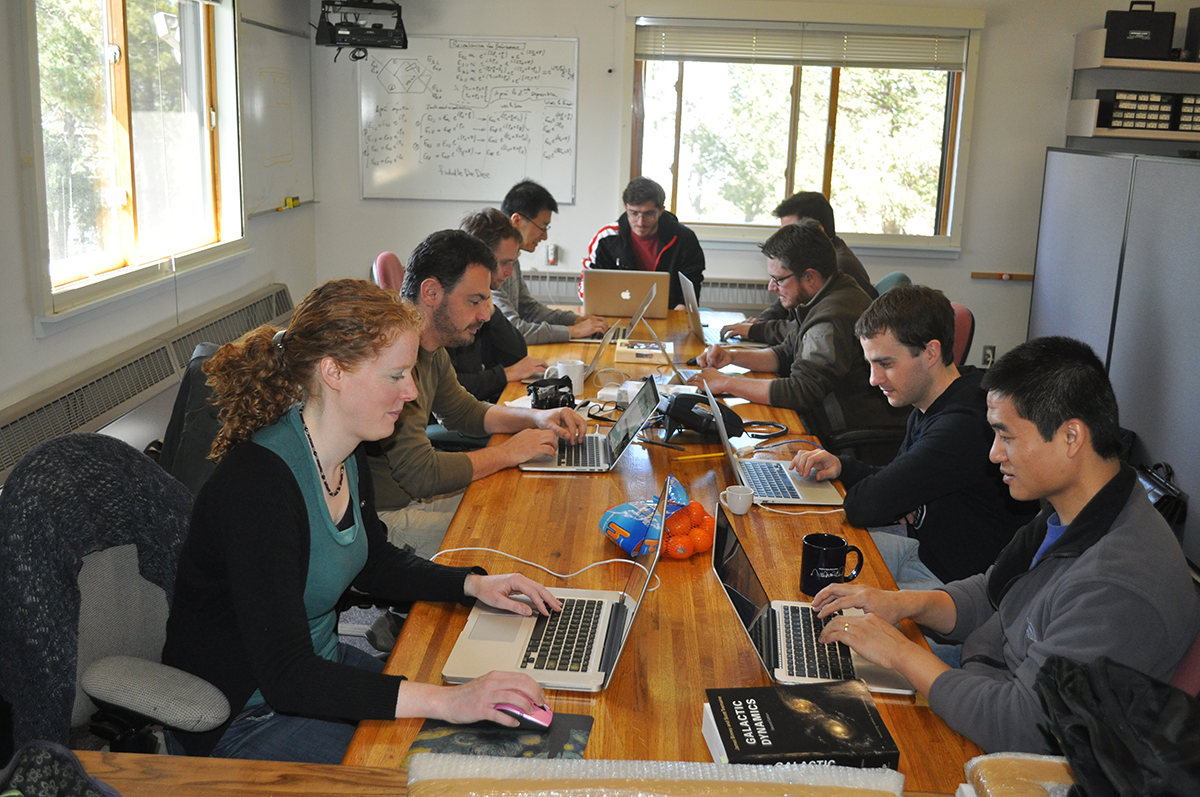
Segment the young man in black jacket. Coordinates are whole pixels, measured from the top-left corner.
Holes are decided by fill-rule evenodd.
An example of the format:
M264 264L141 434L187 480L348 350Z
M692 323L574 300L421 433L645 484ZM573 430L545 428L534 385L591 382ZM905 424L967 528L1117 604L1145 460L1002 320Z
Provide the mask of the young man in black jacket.
M799 453L792 464L802 477L841 478L847 489L844 507L850 524L867 528L899 523L908 536L874 530L872 536L900 589L930 589L986 570L1019 527L1037 513L1037 503L1013 501L997 465L988 460L994 435L986 416L986 396L980 385L985 372L971 367L957 368L953 361L954 317L951 305L942 292L923 286L897 286L874 301L856 322L855 331L871 369L871 384L879 387L893 407L913 406L904 440L896 459L884 467L874 467L818 449Z
M704 254L694 233L680 223L675 215L664 209L665 193L660 184L646 177L637 177L630 181L623 193L625 211L614 225L607 225L595 234L583 263L583 269L616 269L667 272L671 273L669 307L683 309L683 298L677 275L681 273L693 282L699 295L705 267ZM579 293L582 300L582 279Z

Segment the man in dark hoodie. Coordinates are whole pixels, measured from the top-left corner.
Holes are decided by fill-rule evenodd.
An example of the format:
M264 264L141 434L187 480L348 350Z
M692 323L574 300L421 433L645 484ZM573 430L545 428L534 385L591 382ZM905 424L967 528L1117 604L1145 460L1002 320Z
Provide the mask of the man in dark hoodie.
M799 452L792 465L803 478L841 479L847 490L844 506L848 522L859 527L878 527L898 523L901 534L873 531L872 536L900 589L933 589L949 581L985 571L1019 527L1036 515L1038 504L1013 501L997 466L987 458L994 434L987 421L985 395L980 386L985 372L971 367L957 368L953 362L954 316L949 300L939 291L923 286L897 286L875 300L856 322L855 331L871 370L871 381L894 407L913 407L898 456L889 464L878 468L821 449Z
M681 273L691 280L699 295L705 267L705 257L695 234L680 223L674 214L664 209L665 193L660 184L646 177L637 177L630 181L622 194L625 211L614 225L607 225L597 232L583 261L583 268L637 270L671 273L669 307L684 310L682 291L676 275ZM579 293L582 300L582 279Z

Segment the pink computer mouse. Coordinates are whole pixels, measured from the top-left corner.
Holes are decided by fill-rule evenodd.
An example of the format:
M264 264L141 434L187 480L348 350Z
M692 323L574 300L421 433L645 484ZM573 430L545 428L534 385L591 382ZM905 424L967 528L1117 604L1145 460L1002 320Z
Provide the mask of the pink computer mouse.
M553 719L553 713L549 706L544 705L529 711L524 710L512 704L497 704L496 709L518 720L520 729L543 731L549 727Z

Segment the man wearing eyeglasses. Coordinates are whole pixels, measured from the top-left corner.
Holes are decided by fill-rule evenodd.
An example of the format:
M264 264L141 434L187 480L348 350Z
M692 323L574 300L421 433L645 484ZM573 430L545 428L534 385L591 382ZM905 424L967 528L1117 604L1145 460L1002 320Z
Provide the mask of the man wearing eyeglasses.
M682 291L677 275L681 273L691 280L699 294L705 267L705 257L695 234L679 222L675 215L664 209L665 193L660 184L646 177L637 177L630 181L622 195L625 211L614 225L606 225L595 235L583 263L583 269L617 269L665 272L671 273L669 307L684 310Z
M498 289L492 291L494 305L523 336L527 344L543 344L584 338L607 331L607 321L601 316L581 316L571 311L551 309L533 297L525 284L518 259L513 262L513 272ZM508 217L521 234L520 250L531 252L548 237L551 216L558 210L557 202L546 188L531 180L523 180L512 187L501 204L501 212Z
M714 393L726 393L762 404L791 408L801 415L810 431L824 440L828 434L870 427L905 427L908 413L890 407L882 393L870 384L870 370L854 332L855 322L872 301L854 279L838 269L835 248L819 223L809 218L781 227L760 248L768 260L769 288L796 320L783 343L767 349L747 350L710 346L696 361L704 370L690 381L698 386L705 379ZM754 371L778 373L779 378L767 380L727 375L717 370L731 363Z

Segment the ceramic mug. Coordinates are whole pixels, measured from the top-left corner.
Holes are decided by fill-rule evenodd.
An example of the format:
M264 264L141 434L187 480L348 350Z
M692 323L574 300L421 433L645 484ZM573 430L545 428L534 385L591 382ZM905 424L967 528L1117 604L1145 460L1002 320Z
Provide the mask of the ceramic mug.
M821 533L811 533L803 536L801 566L801 592L811 597L830 584L853 580L860 574L864 561L863 553L856 547L851 545L843 538L837 535ZM850 551L858 555L858 563L851 572L846 573L846 560Z

